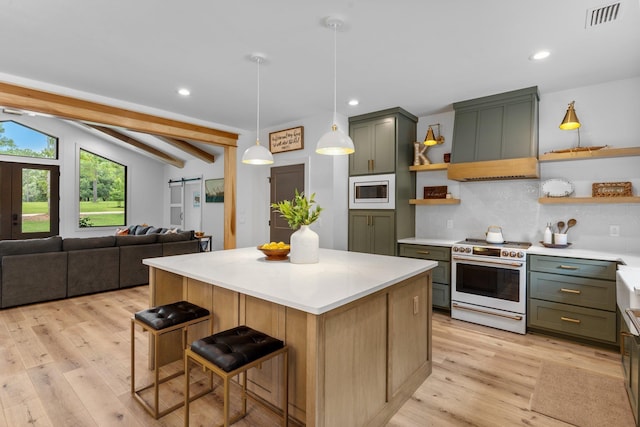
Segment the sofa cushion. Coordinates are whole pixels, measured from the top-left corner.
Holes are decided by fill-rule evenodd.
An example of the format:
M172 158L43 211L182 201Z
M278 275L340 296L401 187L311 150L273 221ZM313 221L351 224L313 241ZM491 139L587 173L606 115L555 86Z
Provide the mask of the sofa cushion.
M148 235L135 235L115 236L116 240L116 245L119 246L137 245L144 244L151 244L156 243L157 235L155 234Z
M65 238L63 241L63 251L69 251L100 248L113 247L115 246L116 238L115 236L105 236L101 237L77 238Z
M6 240L0 241L0 257L11 255L16 255L51 252L60 252L62 249L62 238L59 236L54 236L52 237L37 239L13 240Z
M174 242L181 241L192 240L192 236L193 232L191 231L186 231L182 232L176 233L157 234L157 240L159 243Z

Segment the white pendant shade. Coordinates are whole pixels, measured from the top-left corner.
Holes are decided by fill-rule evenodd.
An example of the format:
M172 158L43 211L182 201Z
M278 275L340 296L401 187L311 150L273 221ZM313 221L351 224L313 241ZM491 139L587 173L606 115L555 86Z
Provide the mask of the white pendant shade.
M337 45L337 30L343 23L340 19L328 17L325 23L327 27L334 30L334 110L332 130L324 134L319 140L316 147L316 153L326 155L347 155L355 152L354 144L351 138L346 134L338 129L336 124L337 108Z
M334 124L331 131L324 134L319 140L317 144L316 151L317 153L327 155L347 155L355 152L354 144L350 137L340 130Z
M274 164L273 154L266 148L260 145L259 137L260 129L260 64L265 61L264 55L256 54L250 57L251 60L257 64L257 106L256 123L257 121L256 130L256 144L245 150L242 157L242 163L253 165L259 165Z
M272 153L268 149L264 147L259 144L259 140L256 140L256 144L246 149L242 157L242 163L254 165L258 165L273 164L274 162Z

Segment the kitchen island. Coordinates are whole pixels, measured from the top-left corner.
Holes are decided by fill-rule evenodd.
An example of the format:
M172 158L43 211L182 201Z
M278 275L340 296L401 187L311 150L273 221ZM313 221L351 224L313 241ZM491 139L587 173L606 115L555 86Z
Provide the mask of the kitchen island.
M269 261L254 247L143 260L150 268L150 305L154 306L184 299L209 309L214 315L214 332L244 324L283 340L290 346L289 367L289 414L306 426L383 426L431 372L431 271L438 263L431 261L322 249L318 264L292 264L287 261ZM253 390L268 401L276 404L280 401L278 385L280 363L264 363L261 369L252 371L249 379ZM164 362L180 358L179 335L171 342L161 342Z

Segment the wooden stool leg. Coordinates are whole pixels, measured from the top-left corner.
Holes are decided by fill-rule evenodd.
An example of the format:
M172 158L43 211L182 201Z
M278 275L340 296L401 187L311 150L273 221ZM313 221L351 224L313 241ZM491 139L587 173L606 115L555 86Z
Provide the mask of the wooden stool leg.
M229 427L229 412L230 406L229 397L230 393L229 389L230 385L229 377L225 376L223 381L224 387L224 404L223 409L224 427Z
M283 393L282 397L283 419L283 426L288 426L288 349L283 354L283 372L282 379L283 377L282 389Z
M131 359L130 357L131 363L131 394L135 394L135 334L134 327L135 329L135 324L133 319L131 319Z
M248 371L244 371L242 375L243 375L242 392L242 414L243 418L246 415L247 411L247 379Z
M153 336L154 342L154 391L155 413L155 418L158 419L159 415L159 376L160 372L159 359L159 341L158 336Z
M189 399L190 393L190 370L189 359L188 355L185 355L184 360L185 382L185 401L184 406L185 410L184 415L184 427L189 427L189 409L190 397Z

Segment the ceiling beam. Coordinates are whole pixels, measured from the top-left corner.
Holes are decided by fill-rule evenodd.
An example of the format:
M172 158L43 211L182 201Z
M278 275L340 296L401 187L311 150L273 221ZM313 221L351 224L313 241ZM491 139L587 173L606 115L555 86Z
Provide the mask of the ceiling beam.
M133 146L148 153L162 161L179 168L183 168L185 162L155 148L137 140L114 129L98 125L86 124L87 126Z
M156 116L97 103L6 83L0 81L0 105L13 108L18 108L51 115L61 118L91 122L120 127L135 131L187 140L191 140L226 147L237 147L238 134Z
M158 138L167 143L208 163L214 163L215 159L214 154L209 153L190 143L186 141L173 138L169 137L164 137L160 136Z

